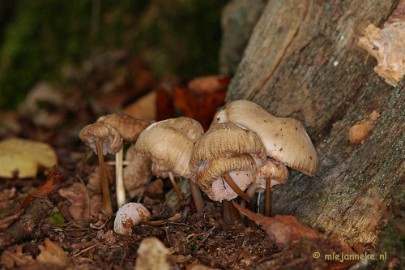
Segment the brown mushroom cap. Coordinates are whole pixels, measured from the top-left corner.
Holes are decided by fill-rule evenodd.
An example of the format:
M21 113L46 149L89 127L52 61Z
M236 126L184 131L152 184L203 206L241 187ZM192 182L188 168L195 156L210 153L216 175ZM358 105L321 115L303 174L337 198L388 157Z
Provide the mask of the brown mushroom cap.
M86 126L80 131L79 136L82 141L87 145L97 154L96 145L96 140L100 141L103 151L103 155L110 154L114 154L118 152L122 147L122 139L120 135L117 130L108 125L98 122L91 124Z
M230 122L239 124L255 132L262 140L267 152L267 155L276 160L281 162L294 169L302 172L310 176L314 176L318 168L319 164L318 156L314 147L302 124L298 121L292 118L288 118L276 117L270 114L260 106L250 101L244 100L238 100L226 104L226 114Z
M110 126L117 130L119 134L120 134L124 141L131 142L135 142L139 135L150 123L144 120L134 118L130 116L126 115L109 114L109 115L102 116L98 118L97 122L101 122Z
M135 145L135 148L138 153L149 156L153 163L157 164L176 174L187 178L191 178L193 174L189 165L193 147L196 139L203 134L203 128L198 122L190 118L184 117L169 119L152 124L141 133Z
M191 161L191 165L195 167L201 162L221 158L247 153L256 158L259 164L265 161L266 157L265 149L259 137L253 132L238 126L232 123L220 123L210 128L197 142L194 149Z
M251 177L250 181L239 182L237 177L233 177L233 179L238 186L243 190L246 189L249 184L254 181L255 175L256 166L255 161L252 156L246 154L242 155L228 158L221 158L210 161L207 165L198 172L197 176L197 180L198 184L203 191L213 200L218 201L222 201L223 199L230 200L238 196L236 193L232 191L227 194L220 194L221 190L217 190L213 189L213 185L215 181L221 181L222 176L224 173L237 172L247 172ZM232 190L230 187L227 189ZM228 194L232 196L230 198Z

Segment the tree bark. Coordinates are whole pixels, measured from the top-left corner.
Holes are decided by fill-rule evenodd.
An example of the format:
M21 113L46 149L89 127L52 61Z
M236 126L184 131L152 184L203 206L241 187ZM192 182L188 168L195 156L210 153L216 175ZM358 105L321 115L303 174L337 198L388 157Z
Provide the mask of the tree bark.
M246 99L254 101L275 115L293 117L302 121L316 147L320 160L320 168L316 177L312 178L294 171L286 184L274 188L272 195L272 214L293 214L305 223L351 244L359 243L375 245L378 239L379 226L387 206L391 200L391 193L405 178L405 105L404 82L393 89L374 73L373 67L377 62L356 46L357 41L370 22L380 27L399 2L395 0L347 1L287 0L283 1L269 1L253 32L241 62L229 88L227 100ZM373 131L361 145L350 145L348 138L348 130L355 123L369 115L373 110L381 114Z

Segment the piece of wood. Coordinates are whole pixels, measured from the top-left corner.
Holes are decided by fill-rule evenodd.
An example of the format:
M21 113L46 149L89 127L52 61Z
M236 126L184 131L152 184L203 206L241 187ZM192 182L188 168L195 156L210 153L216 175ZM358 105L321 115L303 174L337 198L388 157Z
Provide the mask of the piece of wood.
M302 121L314 143L320 158L320 169L314 179L293 171L286 184L275 187L272 193L272 214L293 214L305 223L351 244L358 243L375 245L378 239L379 225L386 207L390 202L391 191L405 179L404 145L405 137L405 104L404 83L394 88L388 85L373 72L376 61L355 45L369 23L380 26L396 7L398 1L392 0L383 1L373 0L366 3L360 0L346 1L309 1L287 0L283 1L269 1L253 32L243 58L229 88L227 100L248 99L257 103L275 115L293 117ZM361 145L350 145L348 137L349 128L375 110L381 114L374 129Z

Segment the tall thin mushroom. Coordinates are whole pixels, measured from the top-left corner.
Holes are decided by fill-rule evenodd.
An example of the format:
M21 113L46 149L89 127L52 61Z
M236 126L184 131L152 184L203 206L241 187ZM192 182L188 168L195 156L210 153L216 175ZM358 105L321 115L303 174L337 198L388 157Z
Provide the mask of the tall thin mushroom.
M117 130L121 137L124 142L135 142L140 134L150 123L147 121L139 119L136 119L130 116L126 115L108 114L110 115L101 116L97 121L105 124ZM126 202L124 182L123 179L123 147L121 147L119 151L115 153L116 167L116 186L117 204L119 208Z
M180 201L182 200L182 196L173 176L181 176L190 179L191 190L193 198L197 211L201 212L204 206L198 185L194 181L194 173L190 168L190 161L193 147L198 138L204 133L202 126L196 120L186 117L181 117L164 120L155 123L146 128L140 135L134 147L138 153L149 156L152 161L152 174L165 178L169 177Z
M105 169L104 155L109 154L114 154L118 152L122 147L122 139L118 132L113 128L109 126L102 123L94 123L84 127L79 134L80 139L94 151L98 157L99 164L100 168L100 176L102 195L102 210L104 214L108 215L112 215L112 208L110 195L108 182Z
M283 165L299 171L314 177L319 166L319 160L315 149L311 141L302 124L297 120L292 118L278 117L272 115L255 103L247 100L237 100L227 104L224 110L218 112L214 120L215 123L231 122L235 123L255 132L261 139L265 147L269 162L278 161ZM266 209L266 215L270 215L270 189L272 178L276 177L269 174L266 178Z

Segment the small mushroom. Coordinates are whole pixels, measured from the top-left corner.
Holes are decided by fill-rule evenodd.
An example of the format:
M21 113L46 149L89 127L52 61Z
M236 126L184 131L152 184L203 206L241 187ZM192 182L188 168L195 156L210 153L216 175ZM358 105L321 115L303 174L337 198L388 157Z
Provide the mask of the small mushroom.
M114 232L123 235L131 235L133 226L138 224L149 219L151 215L147 208L146 208L140 203L127 203L120 207L116 214L116 217L114 221Z
M277 161L286 166L304 173L310 176L314 176L318 168L319 164L318 156L314 147L302 124L295 119L291 118L277 117L272 115L258 105L248 100L239 100L228 103L223 111L219 112L214 120L219 123L227 121L238 124L254 132L259 136L265 147L267 156L273 160ZM267 190L266 203L266 215L270 215L270 192ZM270 187L272 179L277 177L274 175L268 175L266 178L266 187ZM283 173L285 174L286 169L282 169Z
M87 145L97 154L99 162L102 194L102 209L105 214L110 215L112 214L112 210L111 201L107 177L106 174L104 160L104 155L109 154L107 153L113 154L117 153L122 147L122 139L117 131L113 128L109 126L102 123L94 123L84 127L79 134L80 139Z
M197 181L202 190L213 200L218 201L227 200L231 200L239 196L246 201L250 200L243 191L251 183L255 181L256 173L256 166L261 165L265 161L266 155L264 147L259 137L253 132L242 128L232 123L222 123L213 126L201 137L195 145L191 161L192 166L196 168L197 174Z
M204 133L202 126L196 121L187 117L181 117L164 120L155 123L146 128L140 135L134 147L138 153L149 156L152 161L152 173L157 176L164 178L169 177L180 201L182 201L182 196L173 176L179 176L191 179L190 184L193 198L198 212L201 212L203 208L203 201L198 187L194 182L194 173L190 168L190 159L195 141Z
M97 121L113 128L118 132L124 142L135 142L140 134L150 123L147 121L133 118L133 117L126 115L108 114L110 115L101 116ZM123 147L121 147L119 151L115 153L116 165L116 186L117 202L118 208L126 202L124 185L123 178Z

